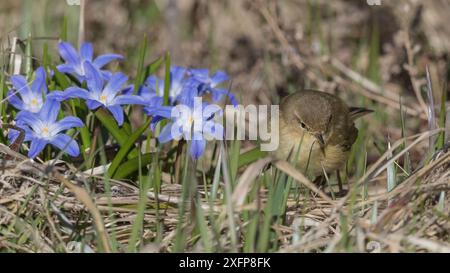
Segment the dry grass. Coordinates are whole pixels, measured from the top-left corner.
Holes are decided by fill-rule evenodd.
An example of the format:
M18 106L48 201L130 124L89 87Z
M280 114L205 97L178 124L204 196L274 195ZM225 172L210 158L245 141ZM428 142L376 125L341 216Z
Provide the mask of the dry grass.
M341 248L336 244L342 243L342 216L346 215L353 220L345 223L346 229L347 243L353 245L353 251L419 252L450 252L450 229L448 209L450 205L450 153L440 152L428 165L418 170L390 193L370 193L366 200L358 198L352 202L348 201L356 194L351 190L345 198L335 200L313 193L306 207L303 197L298 200L291 197L287 200L286 216L288 225L277 225L272 227L277 233L277 239L280 243L280 252L299 252L334 251ZM106 198L103 178L79 174L69 186L57 172L48 172L47 165L34 163L1 145L1 154L3 158L9 156L8 165L2 169L0 195L1 247L20 252L30 252L76 251L73 235L79 229L85 229L83 235L91 240L88 244L94 243L99 231L104 228L107 234L114 234L118 242L125 245L128 241L137 210L138 198L138 188L130 184L118 181L110 181L112 188L112 195ZM157 199L151 193L144 215L144 228L143 239L149 241L157 235L152 231L154 226L160 224L165 227L161 243L141 246L142 251L164 252L170 250L178 217L178 206L181 199L181 186L176 184L167 184L162 187ZM267 197L267 191L260 191L259 204L247 204L234 200L236 216L244 211L255 211L263 206ZM211 206L204 205L204 211L219 215L226 210L226 204L215 204ZM84 188L88 189L96 206L93 210L83 195L76 192ZM60 174L64 172L66 176L77 173L65 166L55 166ZM25 243L19 245L10 243L16 236L20 236ZM238 233L247 224L241 220L238 220ZM379 179L385 179L382 174L367 181L371 183ZM189 251L202 251L194 243ZM381 212L376 218L372 217L374 208ZM235 194L242 192L240 183L235 190ZM222 226L223 231L229 229L225 220ZM225 235L220 241L225 244L229 244ZM92 226L92 221L98 232L84 226ZM159 206L159 216L155 215L155 206ZM198 192L203 196L204 188L198 187ZM102 251L109 251L111 247L103 246ZM102 215L101 219L95 219L98 212ZM300 226L303 234L299 236ZM16 162L15 166L11 166L12 161Z

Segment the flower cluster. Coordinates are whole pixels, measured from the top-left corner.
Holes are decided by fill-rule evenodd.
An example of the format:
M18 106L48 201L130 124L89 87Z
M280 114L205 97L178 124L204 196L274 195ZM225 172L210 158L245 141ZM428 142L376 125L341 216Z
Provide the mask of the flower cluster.
M91 43L82 43L79 53L70 43L60 42L58 46L60 56L66 62L56 67L59 72L65 74L74 79L72 85L64 90L48 90L45 67L38 67L34 73L34 79L30 85L22 75L14 75L9 78L12 86L8 93L9 103L19 110L15 118L16 126L26 131L24 141L31 142L28 157L35 158L49 143L73 157L80 155L80 150L73 138L62 132L78 127L84 127L83 123L78 117L68 116L58 119L62 102L75 98L84 100L88 109L93 110L100 108L108 110L121 127L125 120L123 105L141 105L145 113L152 118L151 128L155 130L157 123L164 119L169 119L158 138L161 143L176 139L184 138L191 141L190 150L192 157L198 159L204 152L206 141L205 136L215 135L224 133L221 125L213 122L212 118L221 114L221 109L216 105L198 102L198 98L210 94L213 103L227 97L233 105L237 105L237 99L227 90L219 86L229 79L225 72L219 71L210 76L208 69L191 69L175 66L171 67L170 71L168 97L168 103L164 105L164 80L152 75L135 91L132 85L127 85L128 77L120 72L114 73L104 69L105 65L114 60L123 60L123 56L116 54L105 54L94 58L93 47ZM9 130L8 137L10 142L14 142L19 135L19 131ZM183 111L175 111L180 105L184 106Z
M59 121L56 121L60 108L60 103L52 94L48 94L46 83L46 77L45 70L40 66L35 73L35 78L30 88L25 78L20 75L15 75L10 78L13 88L8 93L10 103L20 111L16 116L16 125L25 131L25 141L31 141L28 157L32 158L36 157L44 148L49 143L64 151L72 156L79 156L79 149L77 143L69 136L60 132L76 127L82 127L83 123L78 117L68 116ZM19 131L10 130L8 136L9 142L14 142L19 135ZM20 94L20 99L16 94Z
M168 93L169 99L169 106L163 106L163 101L165 81L154 76L149 76L142 87L138 90L138 94L145 102L144 112L153 117L152 122L152 128L155 128L155 124L161 120L166 119L170 120L162 130L158 140L162 143L183 138L187 140L192 140L190 148L190 152L193 158L197 159L203 155L206 144L205 136L217 136L223 133L223 128L221 124L213 122L213 117L221 115L221 108L214 104L202 103L197 99L208 94L212 96L212 102L218 102L226 96L235 107L237 105L237 101L233 94L226 89L219 88L220 84L228 80L228 75L222 71L218 71L213 75L209 75L208 69L189 69L177 66L170 68L170 80Z

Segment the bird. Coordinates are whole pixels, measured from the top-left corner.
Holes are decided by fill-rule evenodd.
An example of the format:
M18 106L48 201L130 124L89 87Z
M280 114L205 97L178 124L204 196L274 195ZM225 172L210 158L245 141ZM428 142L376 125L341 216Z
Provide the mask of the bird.
M279 146L274 152L275 157L289 161L294 164L296 168L306 175L317 179L340 169L344 166L348 159L352 146L357 139L358 131L355 125L354 121L363 116L373 112L372 110L358 107L350 107L341 99L338 96L317 90L305 89L291 94L283 98L280 103L279 122Z

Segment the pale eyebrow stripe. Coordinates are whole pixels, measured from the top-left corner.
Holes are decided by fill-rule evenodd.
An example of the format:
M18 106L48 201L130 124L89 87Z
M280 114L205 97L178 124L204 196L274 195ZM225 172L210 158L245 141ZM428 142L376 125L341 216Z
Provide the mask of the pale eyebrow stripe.
M302 120L296 110L294 110L294 114L301 122Z

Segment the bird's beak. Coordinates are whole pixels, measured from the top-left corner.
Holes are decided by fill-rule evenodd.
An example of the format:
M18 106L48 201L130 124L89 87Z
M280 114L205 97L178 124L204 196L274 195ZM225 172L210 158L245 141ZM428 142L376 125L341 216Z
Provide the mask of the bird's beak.
M321 147L323 148L325 145L325 144L322 134L318 133L314 134L314 135L318 141Z

